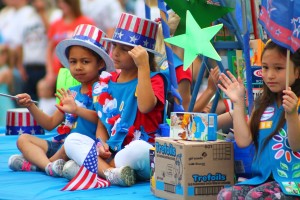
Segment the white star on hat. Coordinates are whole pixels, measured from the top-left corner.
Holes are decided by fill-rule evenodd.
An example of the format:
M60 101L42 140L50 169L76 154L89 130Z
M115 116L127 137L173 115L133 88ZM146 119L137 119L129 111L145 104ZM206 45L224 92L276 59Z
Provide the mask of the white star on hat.
M144 42L144 46L147 47L149 42L146 40L144 41L142 42Z
M24 132L20 127L20 130L18 132L19 135L23 134Z
M33 128L31 131L32 136L33 135L35 135L35 130Z
M114 33L114 37L118 37L119 33L117 31Z
M123 35L121 30L118 34L119 34L119 38L121 39L124 34Z
M135 35L131 36L130 37L130 42L135 43L137 39L135 36Z

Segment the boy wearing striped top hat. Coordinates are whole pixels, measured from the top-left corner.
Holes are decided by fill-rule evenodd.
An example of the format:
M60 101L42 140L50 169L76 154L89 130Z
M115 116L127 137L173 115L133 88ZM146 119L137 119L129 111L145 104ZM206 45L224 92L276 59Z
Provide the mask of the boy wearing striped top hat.
M106 69L113 69L113 63L108 54L108 43L102 39L106 34L93 25L81 24L75 30L72 38L61 41L56 47L56 51L61 63L69 69L72 76L81 84L77 86L70 87L68 91L61 89L56 96L61 100L61 105L56 105L57 109L53 115L49 116L41 110L31 101L31 97L27 94L21 94L17 95L18 99L18 104L27 108L38 123L46 130L52 130L58 126L57 130L60 134L65 135L76 132L84 134L90 138L96 139L95 135L97 126L96 114L94 110L94 106L92 100L92 86L98 79L99 73ZM15 171L34 171L38 169L44 171L51 176L62 176L62 170L66 160L68 159L64 153L63 145L63 139L61 140L56 136L54 140L49 141L27 134L23 134L18 138L17 145L23 155L14 155L10 157L8 162L9 168Z
M153 147L159 126L163 121L163 116L165 97L164 80L163 75L156 72L156 64L153 56L158 53L154 51L158 24L149 20L140 18L131 14L123 13L116 28L112 39L104 38L113 45L112 56L115 68L121 71L115 73L102 72L98 82L94 84L93 90L94 104L100 123L99 122L96 135L99 141L98 174L111 182L111 184L126 186L130 186L134 184L136 180L149 180L150 176L149 149ZM78 134L72 134L65 140L65 149L68 157L79 163L83 159L83 155L77 152L73 152L69 149L81 148L82 149L90 149L92 144L84 146L77 141L84 140L85 136Z

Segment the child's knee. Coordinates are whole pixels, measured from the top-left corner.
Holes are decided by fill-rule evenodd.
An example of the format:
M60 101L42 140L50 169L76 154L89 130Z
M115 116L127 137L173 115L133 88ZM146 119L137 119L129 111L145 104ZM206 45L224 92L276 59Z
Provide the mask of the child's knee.
M65 152L68 157L69 158L75 161L77 164L82 165L88 153L91 149L94 144L94 140L89 137L88 136L77 133L71 133L66 139L64 143L64 146Z
M21 149L30 142L30 139L32 136L28 134L21 134L17 140L17 146L19 150L23 150Z
M115 165L118 167L127 165L135 169L139 169L147 167L148 169L149 165L149 151L151 147L153 146L148 143L144 141L140 140L137 140L132 142L123 149L116 154L115 159Z

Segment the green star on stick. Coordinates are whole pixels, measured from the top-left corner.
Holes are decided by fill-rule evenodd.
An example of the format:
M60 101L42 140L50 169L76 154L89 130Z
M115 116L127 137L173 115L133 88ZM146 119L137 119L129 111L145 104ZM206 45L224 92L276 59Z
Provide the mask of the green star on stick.
M186 23L186 34L184 34L165 39L164 41L184 49L184 70L186 70L192 63L199 54L216 60L221 62L221 58L218 54L213 46L210 41L218 31L222 28L223 24L220 24L202 29L199 26L193 17L189 10L187 12Z

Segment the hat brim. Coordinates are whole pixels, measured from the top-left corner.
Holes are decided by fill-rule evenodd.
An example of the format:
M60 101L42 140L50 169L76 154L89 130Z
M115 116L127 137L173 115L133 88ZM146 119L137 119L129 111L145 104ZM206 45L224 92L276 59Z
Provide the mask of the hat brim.
M77 39L68 39L61 41L56 47L56 54L58 57L61 63L64 67L69 68L69 63L68 59L66 55L66 51L68 47L73 46L82 46L92 50L96 53L104 60L106 67L106 71L111 72L111 71L115 71L113 62L109 55L103 50L94 44L88 41L84 41Z
M104 38L102 39L108 42L117 43L118 43L134 47L136 46L138 46L130 43L129 43L118 40L113 39L109 38ZM154 55L162 57L162 54L158 53L158 52L148 48L143 47L146 49L146 50L154 54Z

